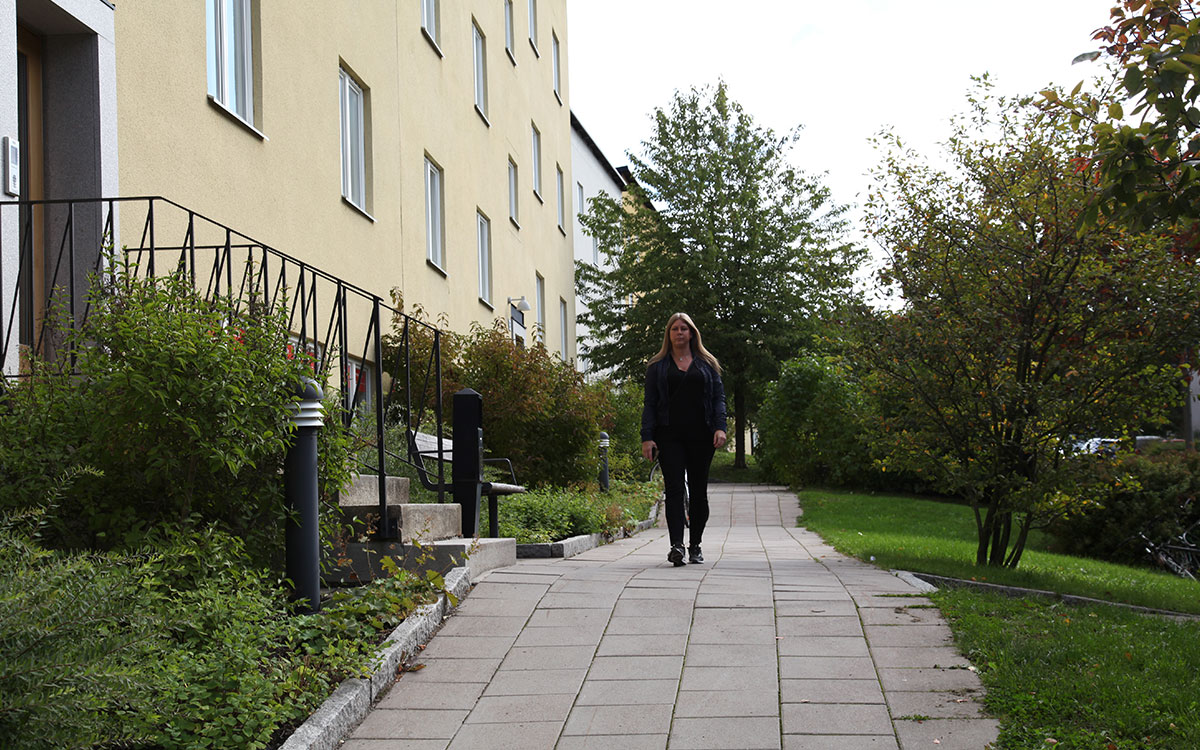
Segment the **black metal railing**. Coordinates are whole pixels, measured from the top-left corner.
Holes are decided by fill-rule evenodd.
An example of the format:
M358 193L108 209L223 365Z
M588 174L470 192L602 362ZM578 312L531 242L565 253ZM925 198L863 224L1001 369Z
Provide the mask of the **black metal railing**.
M75 356L63 343L62 328L78 328L88 317L89 284L105 272L106 248L118 248L142 276L184 274L207 300L225 296L240 305L263 301L274 311L286 304L293 346L312 355L319 373L336 364L337 374L330 384L339 390L342 424L350 429L357 417L374 415L373 435L365 436L375 455L360 466L379 475L380 537L393 538L395 530L387 527L386 488L388 457L413 467L419 480L444 503L447 484L441 384L441 331L392 307L381 297L160 196L72 200L1 202L0 213L0 361L5 379L25 376L30 358L56 359ZM404 430L403 445L388 445L388 425ZM416 449L418 435L433 445L425 450Z

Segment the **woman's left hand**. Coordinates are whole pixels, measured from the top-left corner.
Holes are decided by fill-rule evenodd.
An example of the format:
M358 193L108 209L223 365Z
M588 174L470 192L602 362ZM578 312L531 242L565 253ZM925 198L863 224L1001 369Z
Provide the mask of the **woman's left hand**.
M725 431L721 430L715 430L714 435L713 444L715 449L721 449L727 441L727 436Z

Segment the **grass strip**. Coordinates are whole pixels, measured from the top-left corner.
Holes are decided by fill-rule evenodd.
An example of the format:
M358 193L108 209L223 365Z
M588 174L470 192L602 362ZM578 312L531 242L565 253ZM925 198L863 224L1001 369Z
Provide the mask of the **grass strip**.
M839 551L884 567L1056 592L1200 615L1200 583L1179 578L1165 572L1048 552L1049 537L1034 531L1017 570L975 565L976 532L972 511L966 505L922 498L827 490L806 490L798 493L804 513L800 524L820 534Z
M1074 606L963 589L944 589L931 596L950 622L958 647L976 666L987 691L985 707L1001 720L999 748L1067 748L1117 750L1149 748L1200 748L1200 623L1143 615L1105 606Z

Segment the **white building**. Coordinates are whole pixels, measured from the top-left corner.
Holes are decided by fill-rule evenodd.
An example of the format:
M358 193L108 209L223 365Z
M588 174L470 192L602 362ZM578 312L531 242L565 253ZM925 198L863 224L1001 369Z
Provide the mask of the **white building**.
M572 173L575 180L573 197L576 208L576 218L573 229L574 257L576 261L599 266L606 262L598 247L597 241L585 233L577 215L586 211L588 201L600 194L606 194L619 201L626 186L626 181L618 170L614 168L584 128L574 113L571 113L571 147ZM582 372L598 375L586 360L581 346L576 361L577 368ZM576 322L576 340L583 342L588 335L586 326ZM587 308L583 300L576 298L577 313L583 313Z

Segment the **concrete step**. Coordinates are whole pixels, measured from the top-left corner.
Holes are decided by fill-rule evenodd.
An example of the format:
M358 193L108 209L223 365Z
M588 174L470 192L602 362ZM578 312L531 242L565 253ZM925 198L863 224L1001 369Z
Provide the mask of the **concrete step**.
M388 476L386 484L388 513L390 524L399 530L401 542L408 544L418 540L424 542L457 537L461 532L461 506L455 503L432 504L428 503L409 503L409 478ZM379 516L378 475L358 475L351 486L339 494L339 506L348 517L362 521L368 530L374 530Z
M404 569L420 571L435 570L445 575L455 567L466 567L472 581L487 570L516 564L516 544L513 538L484 538L472 539L450 538L417 545L385 541L348 542L335 558L327 560L326 571L323 575L323 583L327 586L355 585L371 581L384 575L379 562L384 555L390 557Z

